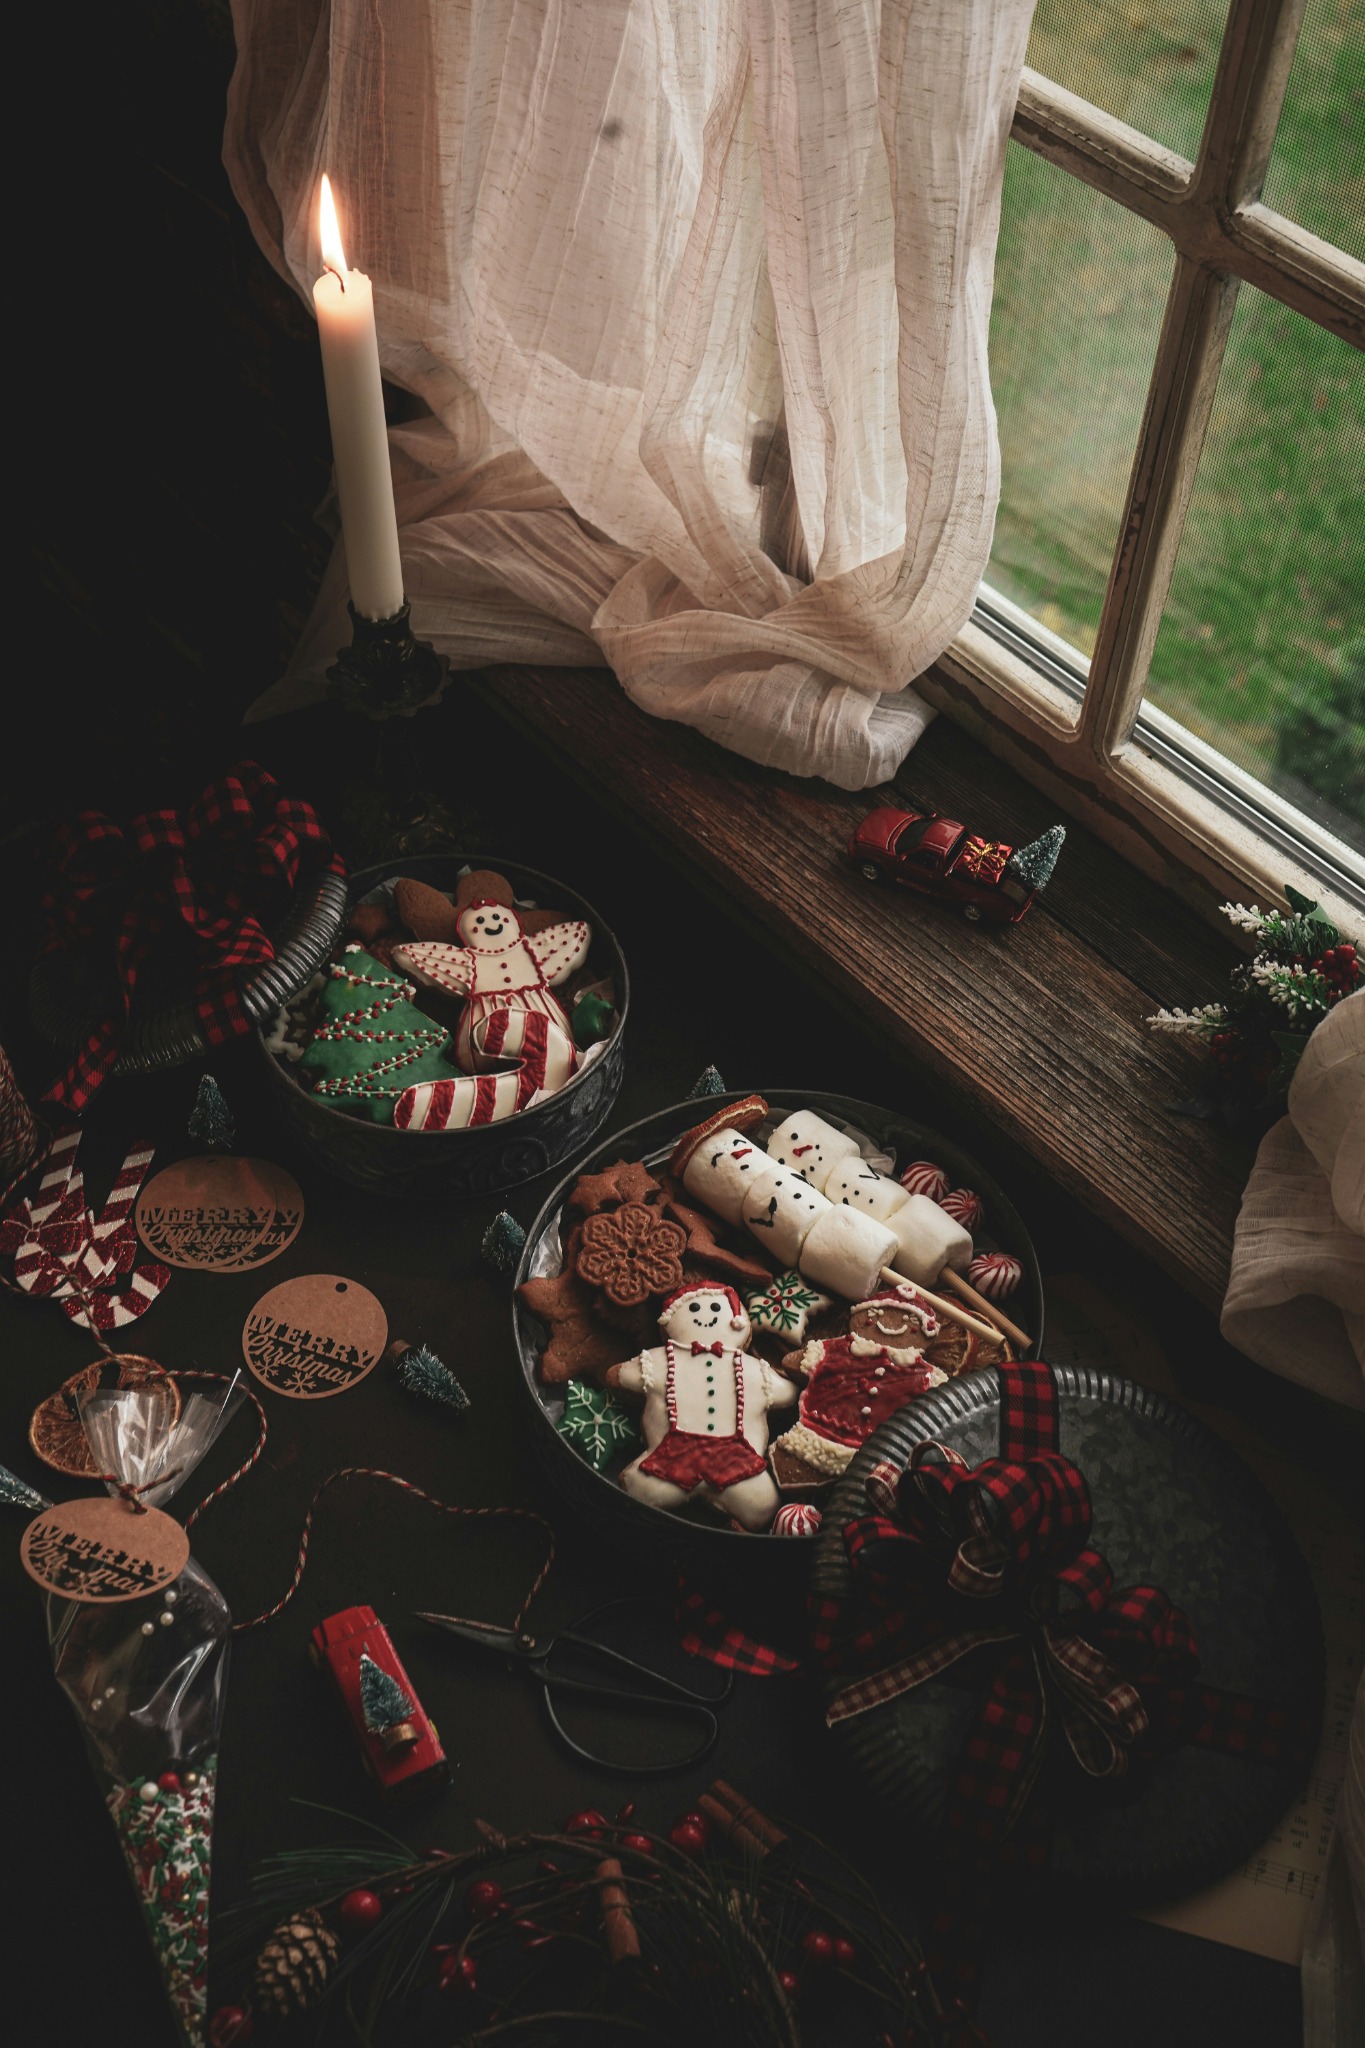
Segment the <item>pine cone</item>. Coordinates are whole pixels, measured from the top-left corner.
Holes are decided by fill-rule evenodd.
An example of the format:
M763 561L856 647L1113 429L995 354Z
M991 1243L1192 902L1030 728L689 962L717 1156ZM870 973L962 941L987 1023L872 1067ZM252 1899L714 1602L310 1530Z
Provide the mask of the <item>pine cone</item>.
M312 1907L290 1915L275 1928L257 1959L254 1994L261 2008L283 2018L305 2011L317 2004L340 1952L339 1938L323 1923L320 1913Z

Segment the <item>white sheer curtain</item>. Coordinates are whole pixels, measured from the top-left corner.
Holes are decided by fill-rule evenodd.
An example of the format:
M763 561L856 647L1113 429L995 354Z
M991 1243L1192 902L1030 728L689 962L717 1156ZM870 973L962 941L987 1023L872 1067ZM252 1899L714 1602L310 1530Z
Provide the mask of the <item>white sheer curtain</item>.
M1365 989L1339 1003L1312 1033L1288 1092L1288 1114L1264 1137L1244 1193L1220 1327L1227 1340L1262 1365L1357 1410L1365 1411Z
M317 272L316 193L323 168L337 186L350 260L374 279L385 373L426 400L434 417L393 435L406 585L419 630L466 667L498 659L609 665L634 701L762 762L859 788L890 776L931 715L909 686L966 621L989 551L998 493L998 448L986 360L1003 160L1034 0L233 0L239 52L225 150L235 190L264 249L307 298ZM272 708L315 691L336 642L334 611L309 639ZM340 565L322 607L343 597Z

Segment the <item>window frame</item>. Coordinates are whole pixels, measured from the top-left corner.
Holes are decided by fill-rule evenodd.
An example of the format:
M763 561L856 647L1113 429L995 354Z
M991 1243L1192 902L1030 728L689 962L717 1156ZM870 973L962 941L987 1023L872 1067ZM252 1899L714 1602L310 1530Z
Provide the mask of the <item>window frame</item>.
M1192 162L1026 66L1012 126L1013 139L1159 228L1173 246L1173 271L1093 653L1089 663L984 585L973 618L922 684L926 695L1155 878L1207 911L1209 894L1280 901L1286 881L1319 899L1330 914L1354 926L1365 903L1365 860L1143 700L1241 282L1246 281L1359 349L1365 349L1365 265L1260 202L1307 0L1231 0L1198 157Z

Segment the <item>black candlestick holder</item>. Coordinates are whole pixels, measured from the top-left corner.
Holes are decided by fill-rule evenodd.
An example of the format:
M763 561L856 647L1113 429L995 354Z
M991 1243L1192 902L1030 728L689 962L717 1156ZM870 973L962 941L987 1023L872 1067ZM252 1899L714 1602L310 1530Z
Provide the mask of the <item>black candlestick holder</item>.
M326 672L332 695L343 707L375 720L409 715L438 700L450 677L449 661L412 632L409 603L405 600L397 614L377 622L357 613L353 604L347 604L353 630L352 645L339 651L335 664Z

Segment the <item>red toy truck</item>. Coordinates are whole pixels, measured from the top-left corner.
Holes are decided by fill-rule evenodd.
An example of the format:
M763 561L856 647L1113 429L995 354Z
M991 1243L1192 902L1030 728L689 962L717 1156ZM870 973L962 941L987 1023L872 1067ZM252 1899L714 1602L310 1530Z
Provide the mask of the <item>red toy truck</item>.
M970 834L963 824L932 811L920 812L884 806L869 813L855 829L847 850L865 878L874 882L885 878L917 892L955 903L968 920L1013 923L1020 920L1051 876L1066 831L1059 825L1021 849Z

